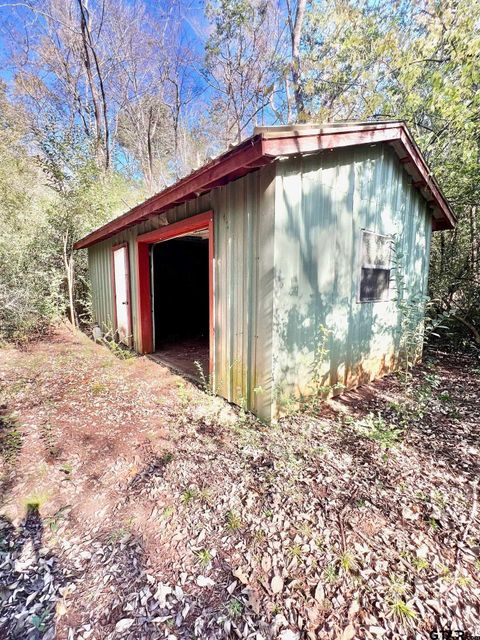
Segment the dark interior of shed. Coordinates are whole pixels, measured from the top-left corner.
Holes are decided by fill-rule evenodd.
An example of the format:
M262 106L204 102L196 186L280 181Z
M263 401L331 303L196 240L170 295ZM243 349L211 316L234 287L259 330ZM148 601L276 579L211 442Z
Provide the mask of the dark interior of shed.
M198 371L194 361L200 362L205 375L208 376L209 351L209 244L206 232L202 234L185 236L152 245L153 296L153 311L155 352L159 358L172 367L188 374L198 376Z

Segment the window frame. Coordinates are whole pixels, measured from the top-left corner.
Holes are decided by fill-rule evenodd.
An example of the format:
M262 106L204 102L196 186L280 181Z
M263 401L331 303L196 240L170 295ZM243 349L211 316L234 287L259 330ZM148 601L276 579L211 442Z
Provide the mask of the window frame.
M358 259L358 274L356 303L361 304L367 304L383 302L384 303L391 301L391 289L390 285L391 281L392 261L392 246L390 246L389 263L388 265L375 265L368 263L363 263L364 234L368 234L388 239L391 242L393 242L393 234L384 234L364 228L360 228L360 247ZM381 298L365 300L361 298L362 270L365 269L381 269L389 271L389 284L386 298Z

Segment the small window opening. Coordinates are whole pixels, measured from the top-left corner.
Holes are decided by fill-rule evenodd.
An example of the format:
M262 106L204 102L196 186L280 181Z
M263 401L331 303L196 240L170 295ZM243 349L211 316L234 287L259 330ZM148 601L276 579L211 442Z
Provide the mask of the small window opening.
M362 230L361 255L361 267L359 293L359 302L370 302L385 301L389 299L389 295L391 263L392 237L378 234L373 232Z

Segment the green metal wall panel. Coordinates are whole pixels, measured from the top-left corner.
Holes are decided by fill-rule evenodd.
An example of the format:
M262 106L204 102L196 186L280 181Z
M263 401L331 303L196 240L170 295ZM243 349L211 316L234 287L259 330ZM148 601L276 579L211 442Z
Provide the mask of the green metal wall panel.
M151 230L209 210L214 210L214 322L215 334L214 357L214 382L219 393L230 401L244 406L266 420L270 420L272 381L271 350L273 283L273 232L275 168L271 166L261 171L257 171L129 229L89 248L89 261L94 319L106 331L113 328L113 302L111 278L111 247L117 243L128 242L129 249L131 280L132 321L135 344L139 333L139 320L137 312L137 293L135 273L136 261L136 237Z
M312 381L315 347L322 326L332 331L325 346L328 351L320 368L321 381L324 386L340 383L349 387L392 369L399 337L398 329L399 315L395 290L388 302L358 303L357 298L360 270L361 229L387 235L394 234L405 257L402 267L407 291L412 296L426 291L431 223L431 218L424 200L413 186L393 150L385 146L366 146L333 151L277 162L274 263L275 267L273 353L273 383L276 402L281 405L293 397L314 393Z
M351 386L388 370L393 366L399 317L395 293L389 302L357 303L361 228L388 235L395 233L405 257L405 285L411 295L426 291L431 228L431 218L424 200L414 188L393 150L386 146L362 146L279 161L127 230L88 249L95 320L107 331L113 324L113 303L111 287L111 246L121 242L128 242L130 256L133 334L136 341L138 334L136 283L136 237L151 230L211 209L214 213L215 250L214 283L214 380L218 392L228 400L244 406L266 420L276 416L279 404L287 398L312 393L313 356L321 325L333 330L327 345L328 356L320 369L324 385L339 383Z

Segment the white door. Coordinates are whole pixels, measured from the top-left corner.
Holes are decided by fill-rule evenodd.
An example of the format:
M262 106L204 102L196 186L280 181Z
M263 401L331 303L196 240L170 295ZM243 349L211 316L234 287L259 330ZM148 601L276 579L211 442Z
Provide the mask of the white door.
M130 317L129 271L128 250L128 246L121 246L113 250L114 278L115 294L116 330L120 341L129 344L131 336Z

